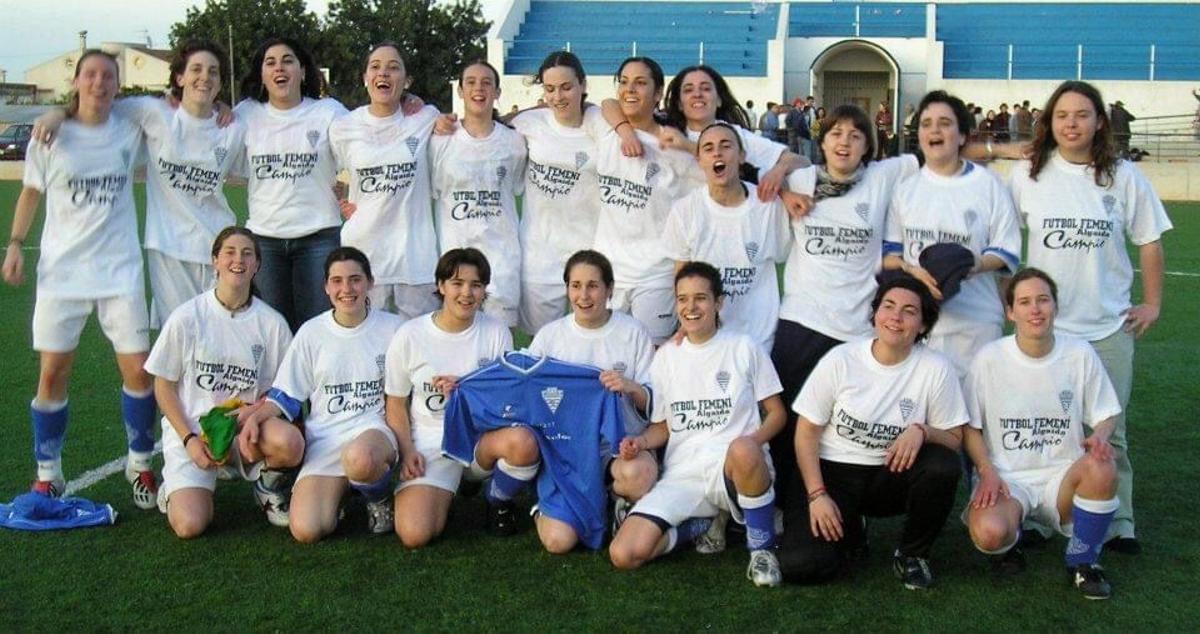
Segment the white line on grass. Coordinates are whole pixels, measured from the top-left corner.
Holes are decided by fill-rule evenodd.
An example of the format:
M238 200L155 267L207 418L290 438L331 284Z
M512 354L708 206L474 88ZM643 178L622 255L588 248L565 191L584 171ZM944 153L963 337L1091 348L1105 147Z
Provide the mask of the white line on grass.
M1173 271L1165 271L1164 274L1168 276L1187 277L1200 277L1200 273L1185 272ZM1135 268L1135 272L1141 274L1141 269Z
M122 456L96 468L86 472L76 479L68 482L64 495L71 496L115 474L123 471L127 460L127 456ZM159 454L163 445L159 440L155 445L152 456Z

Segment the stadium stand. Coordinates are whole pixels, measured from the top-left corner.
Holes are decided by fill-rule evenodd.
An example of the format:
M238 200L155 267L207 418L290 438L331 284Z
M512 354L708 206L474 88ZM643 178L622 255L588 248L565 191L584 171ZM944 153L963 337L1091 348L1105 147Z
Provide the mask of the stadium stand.
M919 38L925 36L926 7L922 3L894 3L864 2L860 3L791 3L788 24L788 37L886 37Z

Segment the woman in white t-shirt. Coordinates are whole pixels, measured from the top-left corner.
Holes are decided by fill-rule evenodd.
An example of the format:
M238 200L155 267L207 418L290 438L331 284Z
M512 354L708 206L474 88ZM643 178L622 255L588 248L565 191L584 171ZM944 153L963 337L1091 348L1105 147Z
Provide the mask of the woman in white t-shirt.
M1116 452L1121 507L1110 527L1109 549L1132 554L1141 551L1136 539L1133 511L1133 474L1129 459L1125 417L1133 381L1134 343L1158 321L1162 305L1164 258L1161 236L1173 226L1149 181L1132 162L1118 158L1104 102L1098 90L1086 81L1066 81L1053 92L1036 123L1030 159L1017 164L1011 172L1010 187L1023 223L1028 229L1028 263L1062 282L1057 329L1090 342L1098 353L1115 388L1122 408L1110 440ZM1127 251L1127 242L1136 246L1142 291L1141 303L1134 303L1132 293L1134 270ZM1019 147L1007 147L1009 156L1021 159Z
M241 84L242 101L234 108L235 117L246 125L245 152L240 158L240 173L247 178L249 215L246 226L259 236L263 258L257 285L265 301L284 315L293 330L330 306L322 289L323 267L326 256L339 245L341 219L335 191L336 163L327 134L332 121L348 112L337 100L320 97L323 75L309 51L291 38L272 38L260 45Z
M38 391L30 406L37 474L32 491L57 498L66 489L60 457L67 424L67 390L80 334L90 313L95 310L103 331L113 345L122 381L121 408L130 452L124 475L132 484L135 504L142 509L154 509L157 486L151 467L154 438L155 404L151 379L143 368L149 348L148 321L132 185L133 170L142 138L137 127L110 112L119 87L117 62L111 55L94 49L83 52L76 65L68 117L52 146L31 142L26 158L23 187L18 198L2 270L4 281L16 287L24 278L24 241L33 224L42 194L46 199L47 215L41 237L32 330L33 347L39 354Z
M526 147L520 135L494 118L494 105L500 94L498 71L484 60L464 66L458 80L458 95L463 101L464 115L457 130L448 135L434 137L430 144L430 156L433 172L433 192L436 203L435 215L439 247L442 253L457 248L478 248L492 264L492 279L483 309L511 328L517 325L520 294L520 275L521 259L515 196L522 192L525 181Z
M579 58L567 51L556 51L547 56L532 80L543 87L543 99L548 107L523 111L511 120L513 127L524 136L528 146L528 166L526 171L520 228L522 256L520 316L521 328L531 334L538 332L543 326L563 316L569 304L561 277L563 267L572 254L592 246L599 214L596 142L588 132L599 124L600 108L585 106L586 76Z
M999 296L997 277L1017 271L1022 246L1019 224L1009 192L992 172L961 157L969 132L970 113L961 99L938 90L925 95L917 109L918 137L925 161L921 171L908 177L896 187L888 213L883 268L904 270L926 284L935 298L942 302L940 319L928 338L928 346L949 356L960 379L964 378L974 353L985 344L1002 336L1003 310ZM976 262L966 275L957 294L944 300L936 278L919 263L924 249L942 243L958 244L971 252Z
M401 456L400 481L395 490L395 532L404 546L419 549L444 531L453 497L461 482L464 467L442 453L446 401L458 378L488 364L513 347L510 330L498 320L480 311L490 277L490 264L477 249L451 249L439 258L435 271L436 289L442 303L439 309L408 321L397 330L387 349L385 386L389 427L397 431ZM503 432L524 434L525 430L514 428Z
M536 334L529 348L531 354L592 366L601 369L600 380L605 387L623 396L625 432L632 435L643 432L651 403L649 371L654 352L650 337L644 326L628 315L607 308L614 281L611 263L600 253L589 249L574 253L567 262L562 275L572 313L546 325ZM658 476L657 462L651 452L641 450L633 459L611 461L608 468L614 499L614 522L617 527L626 516L629 508L651 488ZM578 535L569 523L541 514L536 521L539 537L548 551L556 554L569 552L578 543Z
M720 271L725 294L720 314L725 327L748 335L770 352L779 312L779 291L775 264L786 260L790 237L787 215L777 197L765 203L750 195L750 186L738 176L746 154L742 138L735 127L723 122L716 122L705 128L697 139L697 160L707 183L674 203L664 231L663 241L677 269L692 261L708 262Z
M288 525L295 540L312 544L335 530L339 519L339 504L348 487L363 495L366 501L369 531L378 535L393 530L392 495L392 473L399 460L399 431L390 427L385 416L384 382L386 346L403 321L392 313L370 309L368 298L373 277L367 256L353 247L338 247L327 256L325 264L325 291L333 309L320 314L302 325L284 357L264 404L248 418L248 425L296 424L304 401L309 401L309 412L303 420L305 453L291 496Z
M169 524L177 536L186 540L201 535L211 522L218 464L201 434L200 418L213 408L235 398L243 404L229 415L243 421L248 420L273 382L278 366L293 337L280 313L253 297L253 279L259 268L259 253L255 236L247 229L231 226L221 231L212 244L210 261L215 272L216 288L193 297L168 317L146 363L146 370L155 377L156 400L163 412L162 425L164 464L159 507L167 513ZM255 482L254 493L272 523L287 526L287 510L280 502L277 486L285 471L300 464L304 453L303 433L295 426L273 418L258 425L242 425L225 461L244 477Z
M808 504L789 508L785 517L786 534L780 553L784 577L803 584L832 578L844 561L865 557L867 542L864 517L906 515L902 536L892 562L897 575L908 589L926 589L934 582L928 561L930 550L950 512L962 466L957 451L961 442L961 427L969 420L954 366L943 356L920 343L940 319L938 306L925 284L905 274L882 282L871 305L875 338L852 341L834 348L820 360L792 406L799 416L794 442Z
M721 329L719 313L723 296L721 276L710 264L692 261L679 269L675 279L676 310L685 339L678 345L667 345L658 350L650 370L655 395L651 423L642 434L625 438L620 445L620 460L634 459L640 452L665 447L662 478L639 500L617 532L610 547L610 559L618 569L634 569L704 534L720 511L731 513L736 521L745 524L750 561L746 576L757 586L776 586L781 582L779 565L774 552L775 539L773 471L765 443L783 426L785 415L778 378L764 349L747 335Z
M432 274L438 256L437 241L431 210L429 139L439 111L428 105L410 114L403 107L410 78L397 44L386 42L374 46L367 56L363 79L371 102L334 121L329 128L330 145L339 165L349 174L348 200L341 205L347 219L341 230L341 243L361 249L370 259L376 280L370 294L374 308L395 312L406 320L431 311L437 306Z

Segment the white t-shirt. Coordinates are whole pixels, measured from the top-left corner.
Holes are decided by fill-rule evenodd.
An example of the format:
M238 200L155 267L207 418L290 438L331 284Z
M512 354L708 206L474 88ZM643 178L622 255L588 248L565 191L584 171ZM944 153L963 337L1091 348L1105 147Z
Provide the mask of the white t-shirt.
M245 310L232 314L217 301L214 292L208 291L184 303L168 317L145 364L148 373L177 383L177 390L189 423L194 423L213 407L234 396L246 403L253 403L272 386L280 363L293 338L286 320L262 300L254 299Z
M887 212L896 183L920 170L914 155L901 156L868 163L860 181L841 197L821 199L807 215L791 221L793 243L786 263L780 317L840 341L872 336L872 328L868 319L870 304L877 289L875 276L880 270ZM789 177L789 187L794 191L811 192L814 175L810 170L798 170ZM805 186L798 183L799 179L807 179Z
M328 130L333 120L348 113L341 103L331 98L316 100L304 98L300 104L287 110L279 110L269 104L249 99L243 100L234 109L235 117L246 124L246 152L240 159L239 172L248 179L248 196L249 216L246 226L257 234L273 238L292 239L310 235L322 229L340 226L341 220L338 202L332 188L336 179L336 164L329 142Z
M671 287L674 266L662 242L661 236L672 204L692 189L699 170L693 157L681 151L659 149L659 141L655 136L640 130L636 132L645 152L642 157L633 158L622 156L619 136L604 124L590 131L597 140L598 172L601 208L594 249L607 256L613 266L616 287Z
M790 236L787 216L778 198L766 204L758 200L752 185L744 183L747 198L737 207L724 207L711 198L706 184L674 203L663 234L663 242L669 256L676 261L702 261L713 265L721 274L725 295L720 314L723 326L747 334L764 346L771 346L779 314L779 292L775 263L786 260Z
M990 459L1000 473L1023 479L1044 481L1083 455L1084 425L1091 428L1122 411L1107 373L1093 348L1086 341L1058 333L1052 352L1040 359L1027 356L1018 347L1014 336L1008 336L985 345L974 358L966 383L965 391L972 427L983 430Z
M734 124L730 124L738 132L746 156L745 163L754 166L760 175L773 168L787 149L785 145L772 141ZM687 138L694 143L698 141L702 131L687 129L686 134ZM704 183L704 173L698 170L690 174L698 186Z
M451 333L441 330L433 321L433 312L411 319L398 329L387 348L385 393L393 397L408 397L412 433L415 440L418 436L427 435L422 441L423 446L439 443L443 433L445 398L433 385L433 377L442 375L461 377L491 363L502 354L513 349L510 330L496 319L479 311L472 326L461 332Z
M658 349L649 371L655 394L651 421L665 422L670 433L664 459L664 471L675 475L702 474L714 464L721 464L730 443L737 438L754 433L762 423L758 402L783 391L778 376L765 350L747 335L722 329L704 343L696 346L686 339L678 345L669 344Z
M349 176L348 197L357 209L341 228L341 244L358 248L368 255L377 284L428 284L433 282L438 253L431 208L430 170L427 151L430 137L439 111L428 105L413 116L406 116L399 110L390 117L381 118L371 115L366 105L334 121L329 129L330 145L339 166L347 171Z
M877 361L870 350L875 339L864 339L838 345L824 356L810 375L793 404L793 410L809 422L826 427L820 439L819 458L839 463L876 466L884 464L885 451L910 424L921 423L945 430L969 423L969 418L955 369L945 357L921 344L915 345L905 360L893 366L885 366Z
M142 259L131 182L132 169L139 157L141 134L138 128L125 119L111 115L105 123L90 127L69 119L62 124L55 142L49 146L36 142L29 143L25 162L23 184L45 194L46 216L40 242L37 294L68 299L92 299L132 294L143 297Z
M1058 330L1093 341L1105 338L1121 328L1126 310L1131 307L1133 268L1126 250L1126 238L1137 246L1157 241L1172 225L1161 202L1148 181L1136 166L1124 160L1118 162L1112 185L1104 189L1096 185L1090 167L1069 163L1055 152L1034 182L1029 177L1029 161L1023 161L1012 169L1010 185L1022 222L1028 229L1028 264L1046 271L1059 285L1059 312L1054 324Z
M515 198L523 190L526 159L525 140L513 130L496 122L486 138L473 138L462 125L453 134L433 137L430 146L438 237L441 253L454 248L475 247L486 255L491 268L491 281L487 291L507 306L515 307L519 299L521 258Z
M577 251L592 248L599 214L599 198L596 168L596 144L588 132L588 128L600 125L600 108L593 107L585 110L583 126L577 129L558 124L549 108L526 111L514 118L511 125L526 138L528 145L528 166L526 171L520 228L523 279L538 284L561 284L563 270L568 258Z
M162 99L144 96L119 99L113 110L141 127L145 136L147 152L146 186L147 206L145 234L145 248L156 250L178 260L196 263L211 264L211 245L221 230L236 223L236 218L224 195L223 182L244 150L246 125L240 119L223 128L217 127L215 111L208 119L197 119L181 107L172 109Z
M602 370L613 370L646 387L649 395L651 390L650 368L654 355L653 341L644 325L628 314L612 310L608 322L600 328L590 329L580 326L573 315L564 316L542 327L533 339L529 347L530 354L550 357L571 363L591 365ZM639 434L646 423L627 398L624 398L624 419L627 434ZM646 409L652 411L652 401Z
M886 241L902 244L904 261L919 266L919 256L926 247L941 243L957 243L971 250L977 259L987 254L999 256L1006 262L1010 274L1018 269L1021 250L1020 228L1010 194L1000 180L989 170L966 161L962 173L951 177L939 176L926 166L897 185L888 214ZM942 304L940 316L934 328L936 333L951 334L974 330L978 324L1003 326L1004 314L997 286L997 272L972 275L963 280L958 294Z
M403 321L400 317L380 310L372 310L361 324L353 328L347 328L335 323L332 310L327 310L305 322L298 331L280 366L274 387L296 400L310 400L309 416L305 420L305 435L309 441L335 436L359 421L386 423L384 415L384 383L386 351L388 343Z

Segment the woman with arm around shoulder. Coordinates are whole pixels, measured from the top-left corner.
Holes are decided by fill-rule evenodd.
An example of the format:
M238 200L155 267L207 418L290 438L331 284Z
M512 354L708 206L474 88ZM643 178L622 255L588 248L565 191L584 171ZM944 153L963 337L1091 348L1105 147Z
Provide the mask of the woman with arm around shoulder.
M328 254L338 247L341 222L338 201L333 189L336 179L336 163L328 140L331 121L347 113L345 108L333 98L321 98L322 77L313 56L300 42L287 38L272 38L259 45L240 87L245 98L234 108L235 116L247 126L245 155L241 156L240 172L247 178L249 215L246 226L259 236L263 254L262 265L257 284L265 301L285 316L293 330L331 305L323 290L322 267Z
M1135 164L1117 157L1102 97L1093 85L1079 81L1066 81L1053 92L1036 123L1030 159L1016 165L1009 180L1014 201L1029 232L1028 263L1063 281L1056 326L1060 331L1087 340L1096 349L1115 388L1122 408L1110 440L1116 455L1121 506L1109 529L1109 549L1132 554L1138 552L1133 511L1133 475L1128 453L1125 413L1132 387L1135 340L1157 323L1162 306L1164 259L1161 236L1173 227L1159 198ZM1141 303L1135 303L1132 293L1134 268L1126 250L1127 241L1136 246L1142 290Z
M160 508L165 509L171 528L179 538L188 539L201 535L211 522L218 463L201 434L200 418L217 406L235 398L242 404L229 415L245 423L260 405L292 337L286 322L280 314L253 296L253 279L258 270L259 252L255 236L247 229L231 226L221 231L213 242L211 260L216 279L216 287L187 301L167 319L146 363L146 371L154 376L156 398L164 414L162 422L164 463ZM299 465L304 453L304 436L297 427L277 419L240 425L239 434L222 463L228 461L244 478L255 482L254 493L272 525L287 526L284 480L290 469Z
M871 306L874 337L844 344L829 352L816 367L792 407L800 415L793 442L807 496L807 505L791 508L784 519L788 528L780 556L785 579L801 583L822 582L836 574L844 562L862 558L866 550L865 517L906 516L901 539L893 557L893 569L907 589L926 589L934 582L929 562L932 547L951 511L961 467L957 452L961 442L961 426L969 422L959 383L949 360L920 343L938 321L938 306L925 285L905 274L881 283Z
M89 314L95 309L105 335L112 343L121 377L121 406L130 456L124 473L132 486L135 504L142 509L154 509L157 486L151 467L154 438L155 403L151 379L143 368L150 346L141 257L131 180L142 137L137 127L111 113L119 83L117 62L111 55L95 49L84 51L76 65L68 117L54 145L30 143L21 193L18 198L2 270L4 282L17 287L24 280L24 242L36 216L41 196L45 194L47 214L42 233L33 319L33 347L39 354L38 390L30 406L37 474L32 491L55 497L62 495L66 486L60 457L68 420L68 384L80 335Z
M409 103L420 102L406 92L412 79L397 44L385 41L374 46L367 55L362 78L371 102L334 121L329 128L330 144L339 165L349 173L348 201L341 203L346 220L341 230L341 243L361 249L370 259L376 280L371 291L372 307L393 312L407 320L437 308L432 272L438 256L436 235L431 212L429 141L438 113L431 105L410 110Z
M610 545L610 559L618 569L634 569L685 544L704 533L720 511L730 512L736 521L745 524L750 561L746 576L757 586L777 586L781 581L775 550L773 471L766 443L785 422L779 382L764 350L746 335L720 330L719 312L722 295L721 276L710 264L695 262L684 265L675 276L676 309L685 338L681 345L660 347L650 370L655 393L652 422L642 434L621 441L620 460L634 459L640 452L666 446L662 478L635 505Z

